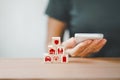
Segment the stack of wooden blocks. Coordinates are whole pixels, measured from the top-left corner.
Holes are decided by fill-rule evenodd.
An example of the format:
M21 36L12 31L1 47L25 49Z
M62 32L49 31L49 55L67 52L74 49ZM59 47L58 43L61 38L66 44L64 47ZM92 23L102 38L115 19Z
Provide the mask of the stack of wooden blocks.
M65 54L64 46L61 44L61 38L59 37L52 37L52 41L51 45L48 45L48 52L44 57L44 62L47 63L68 63L68 54Z

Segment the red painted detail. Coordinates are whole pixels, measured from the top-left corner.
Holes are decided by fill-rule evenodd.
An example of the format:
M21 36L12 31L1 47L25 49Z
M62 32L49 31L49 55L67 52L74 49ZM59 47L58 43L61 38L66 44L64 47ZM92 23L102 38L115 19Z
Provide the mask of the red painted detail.
M58 54L63 54L63 48L58 48Z
M59 40L54 40L54 42L57 46L59 44Z
M63 62L67 62L67 60L66 56L63 56L62 60Z
M49 51L50 54L55 54L55 51L52 47Z
M53 58L56 62L57 60L58 62L59 58L58 56L54 56Z
M50 56L46 56L45 58L45 62L51 62L51 57Z

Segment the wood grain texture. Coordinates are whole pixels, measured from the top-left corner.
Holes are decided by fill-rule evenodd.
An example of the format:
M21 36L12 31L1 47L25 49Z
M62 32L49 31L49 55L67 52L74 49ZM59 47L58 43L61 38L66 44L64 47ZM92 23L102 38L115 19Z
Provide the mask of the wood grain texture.
M69 63L65 64L47 64L43 63L42 59L28 58L21 58L17 59L13 58L8 59L2 58L0 60L0 79L3 80L22 80L120 80L120 58L71 58L69 59Z

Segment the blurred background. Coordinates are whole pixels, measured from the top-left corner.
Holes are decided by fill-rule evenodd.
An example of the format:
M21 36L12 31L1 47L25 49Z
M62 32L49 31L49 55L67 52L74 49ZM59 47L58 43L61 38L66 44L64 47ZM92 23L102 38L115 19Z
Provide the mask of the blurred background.
M23 57L38 57L42 56L45 51L45 41L46 36L47 16L45 14L45 10L47 6L48 2L48 0L0 0L0 57L6 58L7 57L18 57L16 58Z

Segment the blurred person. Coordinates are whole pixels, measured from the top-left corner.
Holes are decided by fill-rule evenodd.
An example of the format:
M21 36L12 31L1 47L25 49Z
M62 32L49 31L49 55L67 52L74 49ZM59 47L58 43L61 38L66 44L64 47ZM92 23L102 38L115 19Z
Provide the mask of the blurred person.
M51 37L55 36L59 36L63 38L64 31L67 29L69 30L70 36L71 38L68 40L62 43L65 47L66 52L73 56L78 57L76 56L85 57L120 57L120 36L119 38L120 30L120 0L50 0L47 8L46 13L49 17L48 18L48 29L47 44L49 44L51 40ZM74 37L73 37L75 33L102 33L104 34L106 39L97 40L87 40L78 44L77 45ZM92 54L95 53L97 54ZM106 43L107 41L107 45Z

